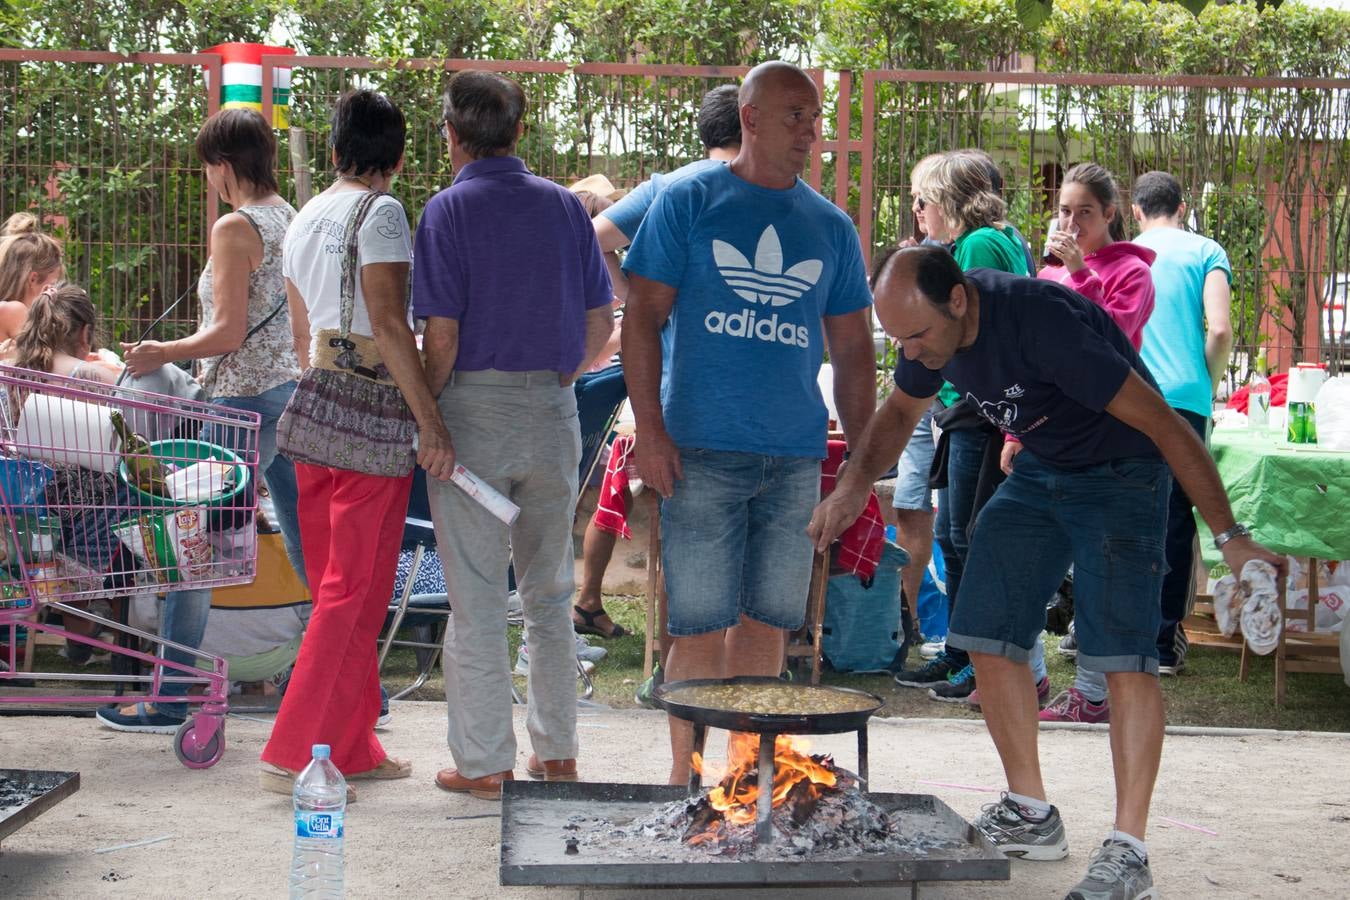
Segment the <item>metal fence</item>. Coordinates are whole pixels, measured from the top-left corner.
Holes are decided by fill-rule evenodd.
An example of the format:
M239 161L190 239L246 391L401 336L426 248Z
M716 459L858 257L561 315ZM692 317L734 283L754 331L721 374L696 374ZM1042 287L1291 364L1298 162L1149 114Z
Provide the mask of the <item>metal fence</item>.
M397 192L414 216L432 195L452 181L447 148L440 135L441 95L448 73L467 68L490 69L512 77L522 85L528 99L525 129L518 152L534 173L567 184L591 174L605 174L617 188L632 188L655 172L665 172L704 156L697 134L696 115L703 94L719 84L737 81L749 68L602 64L569 65L556 62L439 60L405 60L391 66L349 57L263 56L263 81L268 81L273 66L292 65L291 158L286 178L323 180L331 168L327 158L328 113L336 96L353 87L369 87L385 93L404 110L409 122L409 135ZM818 147L805 174L813 186L820 187L821 158ZM811 75L823 89L825 73L812 69ZM264 97L263 115L270 115L271 97Z
M1011 220L1037 245L1042 241L1062 173L1075 162L1093 160L1113 171L1124 188L1147 168L1168 169L1187 187L1196 227L1226 245L1234 270L1235 377L1244 379L1255 346L1268 347L1274 364L1319 357L1341 364L1348 355L1342 273L1350 272L1350 81L876 70L857 73L811 70L828 103L825 132L810 161L806 179L855 217L866 252L912 234L908 169L925 153L965 146L980 146L996 158L1004 173ZM72 278L88 286L105 314L108 336L133 336L195 283L218 208L192 152L192 139L201 120L219 105L203 74L220 72L216 55L135 54L0 50L0 215L30 208L65 240ZM465 67L490 68L520 80L531 103L521 154L534 172L564 183L598 172L623 188L702 156L694 120L703 92L745 74L742 68L522 61L404 60L392 63L361 58L263 56L264 84L273 65L292 65L291 130L282 136L278 169L285 195L298 202L328 180L327 117L333 98L348 88L367 85L385 92L403 108L410 122L406 159L396 190L413 216L452 176L439 133L440 95L448 72ZM196 320L195 298L189 297L167 320L169 331L188 331ZM263 91L264 114L270 114L271 93Z
M993 156L1003 171L1010 219L1037 248L1042 245L1064 171L1078 162L1095 161L1114 173L1122 189L1129 234L1129 189L1135 177L1153 168L1171 171L1185 187L1193 227L1224 244L1233 267L1234 379L1244 381L1259 346L1268 349L1271 364L1283 368L1294 361L1322 359L1344 368L1348 357L1344 280L1350 269L1350 81L973 72L870 71L862 73L857 170L860 232L866 251L913 235L909 175L912 164L926 154L955 147L981 147Z
M202 120L217 109L219 103L204 90L204 73L209 71L218 85L221 61L217 54L120 54L0 49L0 216L32 210L64 242L68 277L86 287L104 315L108 337L139 333L137 323L151 321L164 306L192 287L204 261L206 228L214 216L214 196L209 196L193 150L193 139ZM180 307L184 322L195 316L195 300Z

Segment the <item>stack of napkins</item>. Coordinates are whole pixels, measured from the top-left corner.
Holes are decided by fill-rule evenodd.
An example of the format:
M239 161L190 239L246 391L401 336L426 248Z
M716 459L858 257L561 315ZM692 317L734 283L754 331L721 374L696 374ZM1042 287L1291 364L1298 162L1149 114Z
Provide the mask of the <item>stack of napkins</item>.
M164 480L170 496L173 500L186 503L195 503L208 501L223 494L234 486L235 465L215 460L205 460L169 473Z

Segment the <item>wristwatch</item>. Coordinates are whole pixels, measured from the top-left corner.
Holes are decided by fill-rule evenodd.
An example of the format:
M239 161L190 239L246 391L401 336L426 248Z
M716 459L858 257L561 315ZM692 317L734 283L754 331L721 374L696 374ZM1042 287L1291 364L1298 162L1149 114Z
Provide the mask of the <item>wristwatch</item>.
M1247 526L1241 523L1237 523L1231 528L1215 536L1213 542L1216 549L1222 549L1227 543L1236 538L1241 537L1251 537L1251 532Z

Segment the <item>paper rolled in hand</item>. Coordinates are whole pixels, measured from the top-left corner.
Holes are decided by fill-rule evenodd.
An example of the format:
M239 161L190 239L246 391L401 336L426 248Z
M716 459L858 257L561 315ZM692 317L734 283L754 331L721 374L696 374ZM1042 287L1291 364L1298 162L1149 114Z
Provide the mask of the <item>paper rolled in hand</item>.
M520 512L520 508L505 496L460 464L457 463L449 480L463 490L501 521L509 526L514 523Z

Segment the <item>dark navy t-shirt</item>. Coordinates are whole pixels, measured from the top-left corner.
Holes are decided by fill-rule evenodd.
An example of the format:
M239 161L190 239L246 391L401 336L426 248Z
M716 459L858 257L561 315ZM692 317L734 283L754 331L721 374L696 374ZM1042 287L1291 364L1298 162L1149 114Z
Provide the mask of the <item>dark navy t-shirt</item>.
M1159 457L1159 451L1149 438L1104 411L1123 385L1131 368L1156 390L1154 380L1125 335L1102 308L1069 289L1047 280L1018 277L988 269L974 269L964 274L979 292L979 331L974 345L960 352L938 372L901 357L894 372L897 386L908 395L920 398L936 395L945 378L1000 430L1015 435L1042 460L1068 469L1129 457Z

